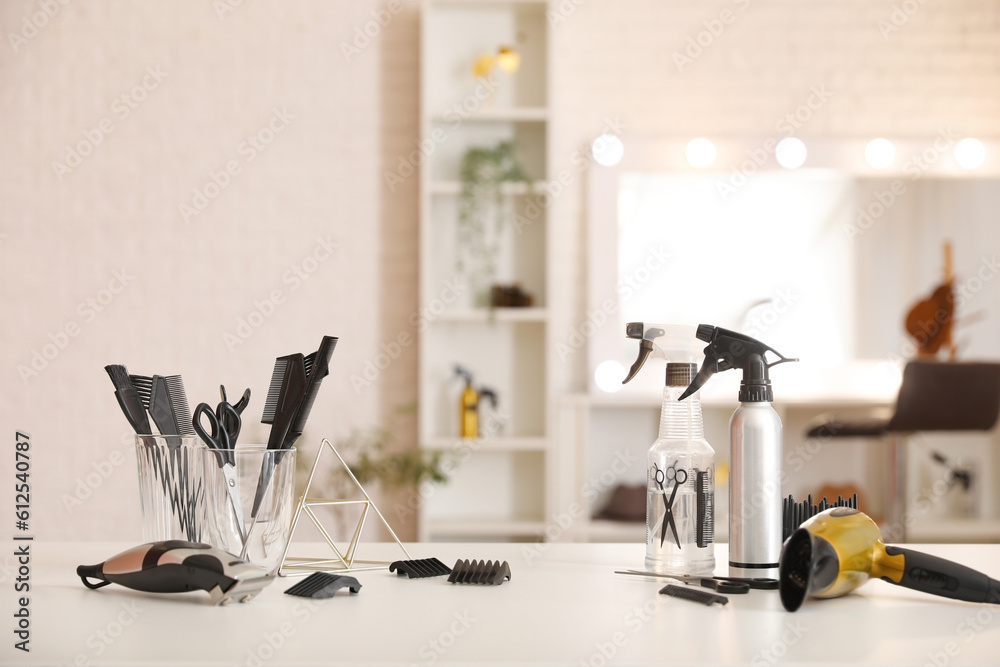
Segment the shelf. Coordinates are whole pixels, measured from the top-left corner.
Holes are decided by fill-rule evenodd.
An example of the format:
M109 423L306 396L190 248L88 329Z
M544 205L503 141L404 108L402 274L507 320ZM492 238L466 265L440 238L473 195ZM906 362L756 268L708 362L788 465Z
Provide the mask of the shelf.
M487 538L510 537L532 537L541 538L546 525L543 521L483 519L481 520L469 519L461 520L428 520L427 531L432 539L436 537L474 537Z
M487 122L547 122L549 114L547 107L512 107L508 108L479 109L472 113L456 117L450 112L433 113L431 117L432 122L455 123L457 119L462 124L466 123Z
M545 451L547 447L547 440L543 437L533 437L515 436L513 437L487 437L480 439L468 439L457 437L437 437L428 439L421 442L421 447L428 449L445 450L459 450L472 447L478 451Z
M503 183L501 186L501 194L509 196L516 196L530 194L533 192L541 192L541 188L545 185L545 181L536 181L532 183ZM460 181L437 181L429 184L428 189L432 195L459 195L462 189L462 185Z
M542 307L525 308L467 309L457 309L443 313L433 321L435 322L450 323L544 323L547 318L547 309Z

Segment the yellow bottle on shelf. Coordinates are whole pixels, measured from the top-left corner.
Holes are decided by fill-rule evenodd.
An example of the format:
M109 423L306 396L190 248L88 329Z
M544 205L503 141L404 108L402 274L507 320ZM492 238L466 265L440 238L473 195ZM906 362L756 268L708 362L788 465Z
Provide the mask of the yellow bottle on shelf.
M455 372L464 378L466 383L460 399L460 433L462 438L476 438L479 434L479 426L478 411L480 395L473 385L473 378L470 372L462 366L455 366Z

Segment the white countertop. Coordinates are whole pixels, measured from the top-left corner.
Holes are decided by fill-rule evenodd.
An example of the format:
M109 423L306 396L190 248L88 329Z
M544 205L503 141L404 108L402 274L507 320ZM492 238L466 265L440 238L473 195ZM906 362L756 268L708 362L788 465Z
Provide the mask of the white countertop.
M158 595L139 593L114 585L96 591L86 589L75 574L76 565L100 562L132 545L91 543L64 544L32 542L30 654L15 650L12 632L16 599L9 572L5 584L2 665L295 665L346 664L412 665L449 664L525 664L599 665L868 663L873 664L1000 664L1000 607L958 602L913 592L876 580L847 597L824 601L810 600L794 615L782 610L777 591L751 591L749 595L731 595L727 607L707 607L657 594L664 583L613 574L614 569L643 568L642 544L407 544L412 558L438 557L450 566L458 557L508 560L513 578L499 587L449 585L444 577L410 581L384 570L353 573L364 586L357 596L341 591L334 599L314 601L283 595L283 591L301 579L278 579L250 603L213 607L206 593ZM911 545L916 549L955 560L1000 579L1000 545ZM395 560L403 557L397 545L385 543L359 546L358 558ZM296 545L299 555L322 556L325 545ZM717 545L716 562L726 562L726 545Z

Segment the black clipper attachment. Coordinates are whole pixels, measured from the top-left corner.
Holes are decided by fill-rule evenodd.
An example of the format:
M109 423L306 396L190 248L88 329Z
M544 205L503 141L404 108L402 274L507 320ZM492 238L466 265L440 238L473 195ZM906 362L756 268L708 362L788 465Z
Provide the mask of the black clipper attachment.
M320 599L331 598L340 588L349 588L351 594L358 594L362 586L354 576L336 575L324 572L317 572L284 591L285 594L301 597Z
M498 585L511 578L511 572L507 562L466 560L458 559L453 567L448 580L449 583Z
M411 579L435 577L450 574L453 570L436 558L425 558L427 559L405 560L401 560L391 563L389 567L389 572L395 572L400 576L406 576Z

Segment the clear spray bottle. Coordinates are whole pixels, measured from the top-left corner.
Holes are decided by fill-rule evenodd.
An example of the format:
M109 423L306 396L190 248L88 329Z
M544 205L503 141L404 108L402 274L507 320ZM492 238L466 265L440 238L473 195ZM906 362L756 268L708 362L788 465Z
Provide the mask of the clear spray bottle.
M629 323L626 330L627 337L641 339L639 356L623 383L632 380L650 354L668 359L658 436L647 453L646 534L646 569L673 575L711 575L715 569L714 546L714 451L704 437L700 398L682 402L677 400L695 378L697 366L692 360L691 344L696 341L694 328L637 323Z

